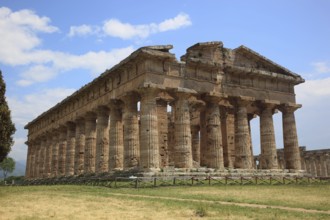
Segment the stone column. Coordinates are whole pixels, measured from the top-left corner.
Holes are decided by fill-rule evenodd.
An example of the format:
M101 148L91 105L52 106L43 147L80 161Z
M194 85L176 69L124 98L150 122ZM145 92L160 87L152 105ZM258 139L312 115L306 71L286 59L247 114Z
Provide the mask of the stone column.
M160 161L159 158L159 144L158 127L158 123L157 104L156 99L158 94L158 90L151 88L146 88L141 91L141 101L140 110L141 108L140 117L141 126L140 135L140 168L148 170L159 170Z
M179 92L175 95L177 95L177 99L175 102L175 117L174 121L175 127L175 136L174 155L174 159L175 167L180 168L192 168L192 156L191 133L190 116L189 107L189 103L188 99L190 94Z
M327 161L327 157L326 155L322 155L321 158L320 162L321 164L321 176L326 177L328 176L327 167L327 163L326 159Z
M224 154L223 152L224 158L224 166L230 168L234 168L235 154L235 118L233 112L233 110L228 108L229 107L222 107L220 108L221 112L220 117L221 115L222 138L223 148Z
M68 122L67 125L67 140L66 159L66 165L65 174L66 176L70 176L74 175L74 171L75 155L75 149L76 141L75 132L76 127L75 123L71 122Z
M86 114L85 119L85 145L84 164L84 173L94 173L95 171L95 164L96 144L96 114L92 112L90 112Z
M123 117L124 125L124 169L134 168L138 168L139 164L140 154L139 128L139 124L137 110L137 105L138 97L135 93L131 93L123 98L124 104L124 113Z
M49 133L47 133L46 139L47 137L46 144L46 149L45 162L44 177L47 178L51 176L51 171L52 155L52 150L53 146L51 134Z
M63 126L59 128L59 145L58 162L58 173L57 171L58 176L63 176L65 175L66 159L67 140L67 128Z
M192 153L193 161L200 165L200 134L199 136L200 126L198 125L193 125L191 126L192 144Z
M251 128L251 120L252 120L257 116L254 114L248 114L248 120L249 136L250 148L252 163L252 169L256 169L256 164L254 159L253 148L252 138L251 135L252 137Z
M76 126L75 135L76 139L75 146L75 154L74 173L75 175L79 175L83 173L84 173L84 163L85 143L85 123L84 119L80 118L76 120Z
M220 170L224 168L223 153L222 140L221 125L219 103L220 99L214 97L210 97L206 99L208 100L206 108L206 121L207 143L206 148L207 162L207 166L210 168L220 169Z
M162 168L163 167L167 167L169 163L169 159L168 140L168 122L167 105L167 101L163 100L159 99L161 100L157 100L158 129L159 145L160 165L158 165Z
M283 105L280 109L282 112L283 131L284 145L284 156L286 163L286 169L290 169L299 170L301 169L301 163L299 147L297 134L295 118L294 113L295 110L301 107L301 105L291 104L293 105Z
M169 165L173 167L174 165L174 158L175 134L174 136L175 132L174 117L174 106L172 102L171 105L171 112L168 113L168 149L168 157Z
M27 141L26 143L28 147L27 150L26 168L25 173L25 177L26 179L30 179L31 177L30 171L31 167L31 164L32 160L31 162L32 152L32 143L31 141Z
M321 176L321 160L319 155L318 155L315 157L316 169L317 176Z
M47 145L47 141L46 136L43 136L41 141L39 156L38 160L39 162L39 167L38 176L39 178L43 178L44 176L45 164L46 160L45 162L46 157L45 159Z
M123 168L123 155L124 151L123 140L123 133L122 112L122 105L123 103L119 100L111 100L109 107L110 107L110 120L109 139L110 143L109 144L109 170L122 170Z
M96 173L104 173L109 171L109 111L108 107L100 106L97 111L97 115L96 134Z
M310 172L312 176L317 176L317 171L315 158L313 155L310 160L311 166L311 172Z
M251 148L250 135L247 114L247 109L248 101L241 99L237 99L235 103L235 111L236 109L235 116L235 168L248 169L252 169L252 165Z
M51 176L54 177L58 176L58 170L59 152L59 135L58 131L55 130L51 133L53 133L52 140L52 146L53 144L52 151L52 155L51 172Z
M277 154L276 148L275 135L273 121L273 113L275 106L280 103L270 102L264 102L259 104L260 110L260 143L261 147L260 164L259 164L261 169L278 169Z
M206 121L206 112L205 108L203 109L201 109L200 114L200 165L202 166L206 166L208 165L207 150L207 138Z

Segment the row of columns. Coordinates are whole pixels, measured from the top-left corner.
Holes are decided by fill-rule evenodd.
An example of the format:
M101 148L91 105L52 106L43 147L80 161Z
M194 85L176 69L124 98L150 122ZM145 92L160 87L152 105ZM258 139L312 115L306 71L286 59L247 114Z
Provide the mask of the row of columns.
M234 115L229 114L225 107L220 108L219 101L223 98L209 95L205 97L205 107L200 109L200 126L192 125L191 120L192 103L188 100L191 94L177 91L172 108L174 130L170 130L167 122L163 116L167 115L166 110L167 102L157 99L158 89L144 88L138 96L132 93L119 100L111 100L107 106L101 106L94 112L88 112L84 117L80 118L46 134L41 138L29 142L26 174L28 178L48 177L78 175L85 173L102 173L117 170L138 169L152 171L157 171L163 166L172 165L177 168L193 168L195 164L221 170L225 167L245 169L254 169L254 164L247 107L250 102L242 99L233 99ZM278 169L276 151L275 137L272 117L274 109L278 103L268 103L264 102L260 104L261 168L266 169ZM301 169L294 114L295 107L282 106L284 139L286 165L288 169ZM140 113L138 113L137 103L140 99L141 103Z

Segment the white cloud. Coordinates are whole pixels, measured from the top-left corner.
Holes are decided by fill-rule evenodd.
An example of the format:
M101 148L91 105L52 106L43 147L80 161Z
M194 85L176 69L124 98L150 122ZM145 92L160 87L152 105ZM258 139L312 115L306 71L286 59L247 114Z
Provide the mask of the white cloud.
M168 19L162 22L158 25L158 30L161 32L172 30L175 30L185 26L190 26L192 23L190 19L189 15L188 15L184 13L180 13L175 17L171 19Z
M23 64L28 64L30 61L28 54L26 52L40 45L42 41L38 38L36 34L37 32L52 33L58 31L57 27L49 25L50 19L46 17L40 17L32 11L28 10L24 10L13 12L8 8L2 7L0 10L0 34L1 38L0 43L0 61L6 64L12 65Z
M83 24L85 25L76 26L72 26L70 27L70 31L68 35L70 37L79 36L83 36L90 35L98 33L98 29L97 27L93 27L89 25L87 25Z
M133 25L128 23L124 23L116 19L111 19L104 22L103 29L104 33L109 36L116 37L123 39L141 38L145 38L152 34L178 29L186 26L190 26L192 23L188 14L180 13L175 17L164 21L158 24L154 23L137 25Z
M326 62L315 62L311 64L314 66L314 67L316 71L316 72L321 73L330 73L330 63Z
M12 119L16 125L23 126L36 117L53 106L60 101L73 93L76 89L60 88L56 88L54 89L47 89L40 91L36 93L29 94L19 98L17 97L7 97L9 106L11 110Z
M1 38L0 43L0 63L2 63L14 66L24 65L28 68L19 76L22 78L17 81L17 85L24 86L28 86L36 83L45 82L56 77L58 74L75 69L88 69L95 77L106 69L111 67L132 53L134 49L130 46L125 48L115 49L109 51L89 52L84 54L78 55L56 51L38 49L42 41L37 35L37 32L53 33L59 29L49 25L50 19L46 17L40 17L30 10L24 10L13 12L9 9L4 7L0 9L0 34ZM87 26L81 26L72 29L72 34L86 34L90 31L95 31Z
M323 102L326 100L330 100L330 86L329 88L330 82L330 78L324 78L326 79L308 80L304 83L299 85L296 87L297 101L306 105L312 105L317 102Z

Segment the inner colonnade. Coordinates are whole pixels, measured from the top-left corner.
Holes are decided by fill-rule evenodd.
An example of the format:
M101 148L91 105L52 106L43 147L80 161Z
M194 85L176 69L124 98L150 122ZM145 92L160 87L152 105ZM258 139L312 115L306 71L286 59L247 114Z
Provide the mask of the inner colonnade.
M44 178L95 173L99 174L120 171L136 170L142 172L162 172L169 168L185 169L187 171L203 167L221 171L226 168L256 170L251 141L250 120L257 114L260 118L260 136L261 152L258 168L263 169L279 169L273 122L273 113L278 110L282 112L285 167L280 167L292 170L301 170L301 163L294 111L302 106L295 103L294 85L304 82L301 77L278 65L248 48L242 46L233 50L224 48L221 42L207 42L194 45L187 49L187 53L178 61L169 51L173 46L154 46L140 48L124 60L49 110L39 116L25 127L29 130L27 143L28 147L26 178Z

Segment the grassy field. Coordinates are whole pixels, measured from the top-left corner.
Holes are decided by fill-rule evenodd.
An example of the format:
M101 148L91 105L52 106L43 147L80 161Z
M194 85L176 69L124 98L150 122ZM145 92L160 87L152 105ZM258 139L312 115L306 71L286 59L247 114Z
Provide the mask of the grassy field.
M289 185L269 186L265 185L237 186L166 187L137 189L112 189L103 187L58 185L56 186L30 186L0 187L0 220L9 219L201 219L304 219L330 219L330 185Z

